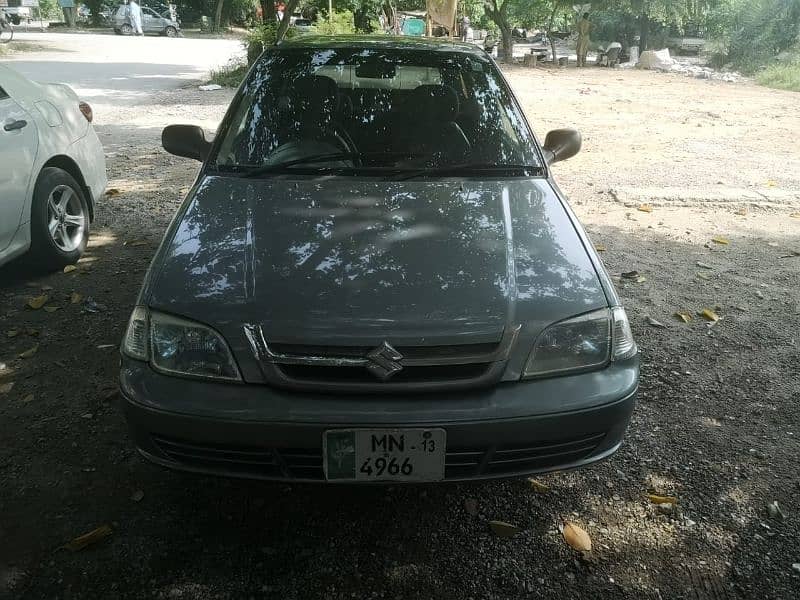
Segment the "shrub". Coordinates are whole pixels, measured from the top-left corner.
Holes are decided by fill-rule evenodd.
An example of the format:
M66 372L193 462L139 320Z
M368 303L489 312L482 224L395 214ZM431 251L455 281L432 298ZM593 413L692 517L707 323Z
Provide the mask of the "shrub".
M330 20L326 15L321 16L315 25L315 33L322 35L338 35L355 33L355 29L353 13L347 9L342 11L333 11L333 15Z

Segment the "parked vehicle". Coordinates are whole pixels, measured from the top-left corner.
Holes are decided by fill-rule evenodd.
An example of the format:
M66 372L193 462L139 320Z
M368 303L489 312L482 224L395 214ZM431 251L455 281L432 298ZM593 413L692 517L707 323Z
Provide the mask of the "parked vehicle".
M146 6L141 6L142 16L142 29L145 34L154 34L163 35L169 37L177 37L180 33L180 25L177 18L172 18L169 13L161 15L152 9ZM120 35L130 35L134 32L128 15L128 5L120 5L115 14L114 19L114 32Z
M29 250L35 266L59 268L77 261L85 249L95 206L106 187L105 159L102 147L92 126L92 109L87 103L81 102L72 89L62 84L40 84L28 80L7 66L0 65L0 201L0 265Z
M14 29L10 17L0 8L0 43L6 43L10 42L13 38L14 33Z
M687 24L683 31L674 30L668 41L668 47L677 54L699 54L705 46L705 40L701 31L695 24Z
M291 23L298 33L308 33L313 32L314 26L312 21L308 19L302 18L297 18Z
M540 147L499 69L484 51L472 44L400 37L300 37L269 48L249 71L212 142L194 125L172 125L162 132L166 151L203 162L199 173L152 262L123 339L120 382L123 407L140 453L151 461L172 468L242 477L330 482L429 481L493 478L584 466L608 457L619 447L633 408L638 382L638 356L625 311L589 239L553 181L550 166L579 152L582 138L575 130L552 130Z
M1 9L5 12L7 19L14 25L19 25L24 21L30 21L32 14L30 7L24 6L6 6Z

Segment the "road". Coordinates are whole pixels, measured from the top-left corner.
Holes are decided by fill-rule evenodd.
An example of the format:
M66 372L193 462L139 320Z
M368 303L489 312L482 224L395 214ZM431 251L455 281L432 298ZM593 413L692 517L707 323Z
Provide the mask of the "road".
M230 39L197 39L148 36L144 37L127 37L110 34L80 34L28 32L17 31L14 40L44 47L43 51L28 52L10 57L13 67L34 80L61 82L71 85L81 97L94 103L120 105L135 104L152 92L179 87L226 63L235 56L243 53L242 41Z

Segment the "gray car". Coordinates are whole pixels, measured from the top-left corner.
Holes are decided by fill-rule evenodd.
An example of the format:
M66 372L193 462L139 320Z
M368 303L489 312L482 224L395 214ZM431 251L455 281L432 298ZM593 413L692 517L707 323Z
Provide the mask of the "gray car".
M168 152L202 161L201 171L169 228L147 274L123 341L120 379L124 410L140 453L153 462L176 469L253 478L327 482L431 481L495 478L578 467L609 457L619 448L633 409L638 383L638 354L623 307L589 239L552 179L549 165L577 154L581 141L575 130L554 130L540 147L509 88L491 57L475 45L420 39L304 36L267 50L248 73L211 143L195 125L166 127L161 141Z
M160 15L150 8L145 6L141 6L142 18L142 28L144 35L148 33L162 35L169 37L178 37L180 30L180 26L177 20ZM113 22L113 26L115 33L123 35L129 35L133 34L133 30L129 16L129 9L128 5L124 4L119 6L114 15Z

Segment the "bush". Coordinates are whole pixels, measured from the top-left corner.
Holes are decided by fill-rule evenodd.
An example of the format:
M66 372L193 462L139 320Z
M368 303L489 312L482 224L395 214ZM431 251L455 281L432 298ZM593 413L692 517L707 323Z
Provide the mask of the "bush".
M754 2L741 5L733 21L728 48L728 59L744 72L751 73L772 62L775 56L800 42L800 0L757 0Z
M277 39L277 34L279 25L277 21L262 24L250 30L246 37L245 44L247 52L247 58L248 64L253 64L264 49L275 44ZM283 39L288 39L296 35L296 30L289 26Z
M211 71L209 82L220 85L224 87L238 87L246 74L249 66L239 61L234 61L223 67L218 70Z
M759 84L769 87L774 88L800 92L800 57L796 57L789 62L774 64L769 66L765 69L757 74L756 79Z
M322 35L336 35L351 34L355 33L354 17L352 12L348 10L342 11L334 11L331 20L325 15L321 16L315 25L315 33Z

